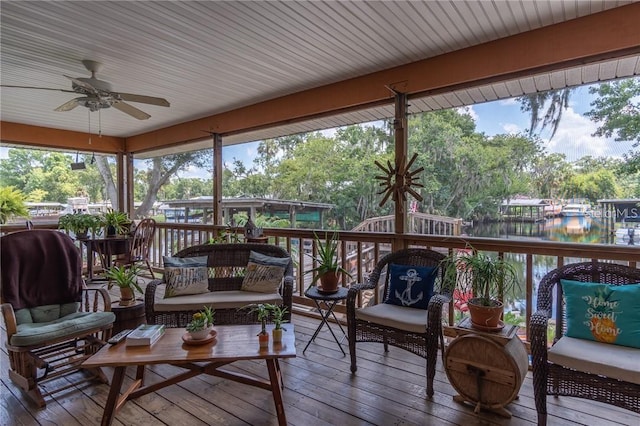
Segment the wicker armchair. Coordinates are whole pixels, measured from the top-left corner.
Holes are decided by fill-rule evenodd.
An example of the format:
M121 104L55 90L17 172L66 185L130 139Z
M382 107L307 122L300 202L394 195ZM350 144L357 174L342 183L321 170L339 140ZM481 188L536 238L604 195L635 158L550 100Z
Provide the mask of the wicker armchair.
M538 290L537 311L531 318L531 345L535 402L538 415L538 425L546 425L547 421L546 395L557 395L579 397L607 403L640 413L640 384L625 381L571 368L549 361L547 339L547 326L555 307L555 317L556 327L553 342L554 346L566 333L565 315L560 280L565 279L583 282L597 282L618 285L640 283L640 269L609 263L586 262L566 265L550 272L541 280ZM611 347L609 344L586 341ZM638 351L638 359L640 359L640 348ZM628 350L633 348L618 347Z
M187 257L208 256L209 278L209 290L213 293L223 291L240 291L251 251L274 257L290 258L290 254L285 250L275 245L256 243L221 243L219 244L205 244L193 246L182 250L173 256L178 257ZM147 324L163 324L169 327L185 327L194 313L202 309L203 304L199 304L191 310L169 311L156 309L156 299L163 297L156 295L157 286L163 284L163 280L152 280L145 289L145 308ZM259 323L256 311L249 309L227 308L223 309L216 307L214 302L215 314L215 324L250 324ZM287 308L286 321L290 321L291 315L294 278L293 273L293 263L291 260L285 271L283 282L279 290L281 298L281 306ZM212 295L205 293L209 301ZM178 299L190 296L181 296L172 299ZM248 301L241 304L245 305L252 302ZM263 303L259 299L254 303Z
M380 303L388 297L390 291L388 265L392 264L433 267L438 267L446 256L442 254L428 249L403 249L386 255L379 261L365 283L353 285L349 290L347 298L347 313L349 346L351 361L351 371L355 374L357 367L356 342L383 342L385 353L390 345L409 351L426 359L427 397L433 396L433 382L435 375L438 346L443 347L442 314L443 304L451 301L450 290L445 290L443 268L438 269L433 296L429 301L427 313L424 317L424 327L419 331L403 329L404 325L401 320L377 322L366 314L372 306L360 308L355 307L361 292L367 290L378 292L382 289ZM412 311L417 311L417 309L392 306L395 308Z

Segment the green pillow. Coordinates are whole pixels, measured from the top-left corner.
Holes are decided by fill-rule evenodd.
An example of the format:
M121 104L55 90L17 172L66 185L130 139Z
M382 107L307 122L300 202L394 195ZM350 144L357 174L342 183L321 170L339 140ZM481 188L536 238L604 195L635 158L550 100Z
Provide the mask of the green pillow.
M562 289L564 294L567 323L566 336L631 347L640 348L640 283L636 284L617 286L600 283L582 282L567 280L561 280Z

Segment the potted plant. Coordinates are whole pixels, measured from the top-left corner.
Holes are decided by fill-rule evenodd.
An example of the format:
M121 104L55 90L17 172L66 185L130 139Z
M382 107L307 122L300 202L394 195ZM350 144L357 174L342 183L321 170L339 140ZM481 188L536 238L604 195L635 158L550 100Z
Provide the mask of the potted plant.
M128 217L127 213L118 211L111 209L107 209L109 210L102 215L102 223L105 228L105 232L106 236L113 236L126 233L131 222Z
M334 293L338 291L338 283L340 278L340 274L343 273L350 277L352 275L340 265L337 254L339 241L335 232L330 236L327 232L323 241L314 231L314 239L316 243L317 251L317 255L307 254L316 261L317 266L305 273L316 273L311 283L313 286L319 279L322 287L320 290L325 293Z
M108 284L108 288L111 289L115 283L120 289L121 296L119 304L121 306L128 306L135 303L135 296L134 291L136 290L142 294L143 292L138 283L137 272L138 274L138 269L135 265L131 267L123 266L114 266L106 270L105 274L109 281Z
M13 187L2 187L0 190L0 224L5 224L11 217L18 216L29 217L29 212L25 204L23 194L18 190Z
M470 252L448 258L443 261L445 280L457 283L463 293L469 293L473 296L467 301L472 324L485 329L494 330L501 328L500 321L503 314L503 303L500 299L503 295L511 292L519 286L519 277L514 265L500 257L493 257L487 254L480 253L471 247Z
M284 317L287 312L287 308L272 304L266 304L267 309L271 312L272 316L272 320L274 324L274 329L272 330L273 340L274 343L280 343L282 340L283 329L285 331L287 330L281 325L285 322Z
M266 330L266 323L269 318L270 311L269 304L253 304L247 306L251 307L251 312L257 312L257 318L261 325L261 330L258 334L259 341L259 345L260 349L267 349L269 340L269 335Z
M74 233L77 238L86 238L89 231L96 232L101 226L101 221L99 217L94 215L82 213L75 213L73 214L68 214L64 215L59 218L59 228Z
M214 316L215 312L213 308L205 306L203 310L193 314L191 322L188 323L186 329L193 340L202 340L208 337L214 324Z

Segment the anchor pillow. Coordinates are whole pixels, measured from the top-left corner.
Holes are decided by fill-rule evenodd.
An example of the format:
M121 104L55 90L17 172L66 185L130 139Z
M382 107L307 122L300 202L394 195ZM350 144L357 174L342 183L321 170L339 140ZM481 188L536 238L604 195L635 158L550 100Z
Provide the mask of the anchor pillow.
M391 264L389 267L390 280L390 288L389 295L384 303L413 308L426 309L433 293L433 289L436 276L436 268L432 267L423 267L404 265Z

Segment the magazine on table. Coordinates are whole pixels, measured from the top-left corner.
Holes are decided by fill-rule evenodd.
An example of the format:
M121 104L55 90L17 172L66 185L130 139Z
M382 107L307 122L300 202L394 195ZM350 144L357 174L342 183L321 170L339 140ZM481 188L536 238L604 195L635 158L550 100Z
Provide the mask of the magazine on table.
M151 345L164 335L165 329L164 325L143 324L139 326L126 337L126 346L142 346Z

